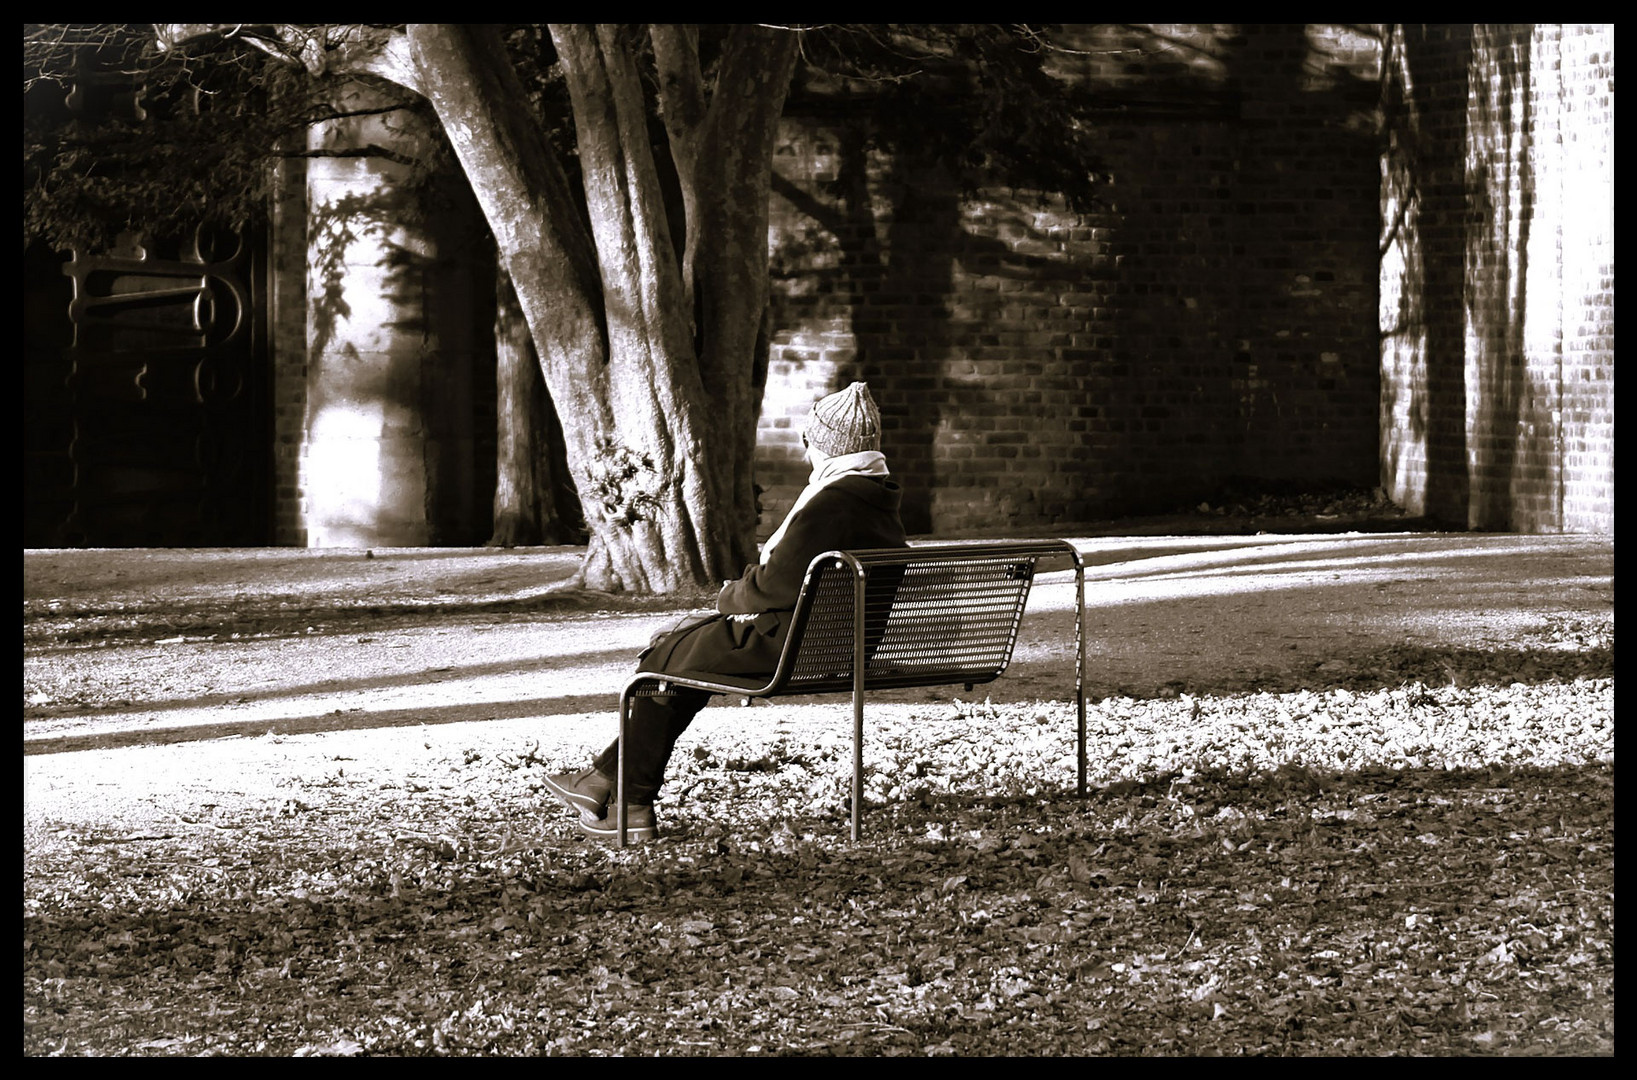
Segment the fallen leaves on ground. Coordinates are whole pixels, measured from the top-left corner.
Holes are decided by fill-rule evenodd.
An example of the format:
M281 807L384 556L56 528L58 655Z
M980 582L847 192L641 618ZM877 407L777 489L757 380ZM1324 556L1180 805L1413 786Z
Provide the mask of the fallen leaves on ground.
M764 710L711 710L683 740L661 803L662 839L622 851L583 840L539 785L543 773L583 765L588 745L447 748L414 775L383 783L364 770L292 776L286 797L252 817L210 812L136 835L102 835L66 824L24 858L24 1053L32 1055L864 1055L1611 1054L1613 1050L1613 678L1508 685L1408 684L1391 689L1106 699L1088 708L1090 797L1076 799L1073 707L976 703L875 710L866 738L865 839L846 840L851 735L781 728Z

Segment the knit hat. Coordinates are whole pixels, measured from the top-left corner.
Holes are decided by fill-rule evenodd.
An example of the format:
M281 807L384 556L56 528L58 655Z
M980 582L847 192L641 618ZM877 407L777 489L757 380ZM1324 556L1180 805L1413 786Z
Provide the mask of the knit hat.
M804 434L809 445L830 457L880 449L881 420L879 411L865 383L855 381L845 389L825 397L815 404Z

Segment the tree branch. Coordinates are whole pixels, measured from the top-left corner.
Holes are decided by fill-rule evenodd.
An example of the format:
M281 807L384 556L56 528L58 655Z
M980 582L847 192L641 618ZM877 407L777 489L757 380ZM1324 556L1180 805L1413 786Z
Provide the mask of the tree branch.
M280 60L301 66L312 75L371 75L393 83L425 97L423 82L412 57L406 35L401 29L369 24L329 24L317 30L292 24L200 24L153 24L160 51L176 50L206 38L238 39Z
M377 145L373 144L365 147L295 151L279 154L282 159L350 158L359 157L379 158L405 165L414 166L419 164L418 159Z
M707 103L697 46L697 29L691 26L655 25L650 28L660 91L660 106L678 169L685 168L691 173L697 148L698 131L706 115Z

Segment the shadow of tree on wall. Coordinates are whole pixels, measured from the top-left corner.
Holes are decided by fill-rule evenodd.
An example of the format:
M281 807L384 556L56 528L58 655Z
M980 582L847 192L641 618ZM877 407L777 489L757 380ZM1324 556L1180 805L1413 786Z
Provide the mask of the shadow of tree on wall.
M859 379L875 387L883 413L883 449L895 474L904 480L903 520L910 533L931 532L931 495L937 483L936 435L946 410L961 410L977 403L962 400L930 372L947 353L951 338L949 301L954 277L953 241L958 231L959 204L949 181L934 164L904 152L892 156L880 185L892 200L883 240L877 240L865 139L856 130L844 135L838 196L847 220L842 230L831 230L844 239L840 283L849 306L856 350L851 361L836 372L837 388Z
M1152 492L1168 479L1171 498L1193 499L1227 487L1281 492L1291 485L1372 487L1377 479L1379 368L1375 262L1376 212L1375 82L1357 56L1333 47L1332 30L1359 49L1376 37L1373 29L1282 24L1223 29L1212 43L1217 85L1195 88L1202 102L1181 131L1157 135L1192 142L1193 161L1174 151L1175 177L1155 168L1120 207L1126 271L1119 274L1118 337L1143 375L1142 432L1133 441L1136 460L1161 462L1162 473L1137 476L1137 491Z
M906 152L886 155L880 173L872 172L868 138L856 125L839 126L837 180L819 185L817 195L775 172L772 190L813 220L837 245L826 269L787 269L811 254L811 249L775 253L773 273L817 277L817 289L835 295L850 324L854 351L834 372L832 390L859 379L870 384L883 412L883 448L893 472L904 481L903 521L911 534L933 531L933 492L950 486L950 471L940 457L940 437L992 440L1024 437L981 421L1016 413L1022 395L1005 379L960 373L960 366L994 342L996 331L986 323L1008 299L997 287L1002 279L1075 286L1108 273L1091 258L1050 258L1017 249L1046 238L1019 213L1007 219L1020 230L1024 242L1016 246L968 229L963 221L963 199L957 182L939 163ZM958 298L965 311L955 311L957 274L994 279L995 285ZM1037 422L1055 423L1076 410L1066 399L1049 411L1042 405ZM786 324L776 287L773 326ZM885 201L884 226L879 228L874 208ZM963 421L980 420L964 431Z
M341 323L351 317L352 309L345 299L345 284L347 277L347 255L353 245L371 234L384 235L389 226L390 204L402 201L389 193L366 195L351 193L339 198L311 204L308 211L309 257L308 279L316 284L309 295L309 356L321 358L326 355Z
M1463 289L1465 191L1462 183L1464 146L1443 123L1454 109L1465 110L1472 28L1449 26L1435 39L1424 24L1406 24L1392 43L1402 49L1402 66L1389 62L1386 92L1387 122L1393 137L1388 150L1389 176L1413 205L1414 227L1404 240L1407 248L1397 333L1423 339L1424 372L1407 388L1412 397L1408 413L1423 444L1426 463L1426 512L1432 517L1464 522L1470 498L1465 439L1466 407L1464 310L1452 301Z
M1398 26L1388 39L1383 84L1387 201L1395 207L1382 247L1383 257L1394 243L1403 247L1396 323L1384 333L1410 350L1420 340L1424 370L1386 383L1384 417L1405 394L1411 437L1425 447L1425 511L1434 518L1469 528L1510 529L1520 524L1514 484L1526 474L1550 474L1558 468L1555 430L1533 434L1524 333L1530 230L1536 200L1530 85L1530 27ZM1401 475L1398 456L1383 462L1391 475Z
M836 179L818 183L815 195L775 172L772 189L819 225L835 247L823 259L824 269L793 271L803 276L816 275L816 290L832 295L849 320L853 339L853 354L834 371L832 390L856 380L869 383L883 414L883 450L895 475L904 481L903 521L911 534L931 531L930 495L936 476L933 442L947 400L940 388L903 378L907 363L942 354L948 343L948 302L953 271L949 250L959 208L954 197L935 188L917 193L914 184L893 184L900 197L892 207L884 241L878 233L871 191L869 136L859 125L847 124L836 129ZM795 258L804 261L813 253L787 248L773 258L775 277ZM895 156L890 165L894 180L913 167ZM785 324L778 310L781 292L775 287L772 326ZM905 297L921 299L919 310L903 306ZM909 393L910 386L927 392Z
M371 193L351 193L312 205L308 215L310 278L318 284L309 301L310 322L309 355L320 361L333 353L354 361L360 356L355 341L337 340L343 324L352 321L354 312L346 297L349 255L356 244L368 243L381 251L372 264L383 270L381 297L396 317L378 325L422 338L433 332L425 305L424 275L430 273L438 260L388 239L416 210L410 189L385 185ZM401 400L390 400L389 404L408 404Z
M1424 379L1415 379L1416 365L1425 359L1422 336L1427 326L1424 313L1425 265L1417 227L1420 215L1426 211L1420 186L1415 136L1419 129L1419 113L1408 91L1404 37L1396 25L1384 35L1380 103L1383 136L1379 258L1382 267L1381 332L1384 375L1382 382L1382 473L1386 487L1402 501L1424 511L1426 492L1415 492L1407 479L1418 447L1426 448L1429 429Z
M888 456L908 485L904 515L911 532L933 527L932 493L959 500L959 486L1005 480L990 461L981 480L942 454L1058 455L1070 513L1172 509L1215 484L1271 473L1278 479L1375 484L1379 377L1374 304L1374 127L1375 85L1354 59L1322 55L1304 23L1242 35L1230 28L1204 42L1129 26L1087 28L1084 49L1124 56L1083 79L1088 112L1118 162L1117 205L1074 216L1057 200L1048 218L1029 212L1027 190L973 200L959 178L911 152L879 114L869 134L847 116L814 118L833 145L834 171L811 182L774 173L774 191L817 227L781 236L774 254L774 328L788 328L807 314L801 286L829 294L834 339L845 341L830 389L862 378L882 397ZM1276 156L1316 141L1361 163L1365 203L1339 220L1328 177ZM1312 138L1247 111L1245 98L1258 95L1272 113L1314 117ZM1330 394L1335 385L1367 404L1368 416L1349 422ZM1108 230L1110 241L1064 243L1057 226ZM996 504L1059 497L1021 489L992 496ZM1297 296L1291 283L1299 273L1317 274L1310 297ZM1331 254L1340 228L1348 231L1349 254ZM1305 341L1281 340L1279 326L1296 326ZM1337 423L1346 425L1347 448L1335 453ZM1320 354L1344 357L1331 371L1321 366Z
M1465 304L1468 322L1478 330L1476 433L1469 453L1473 491L1467 524L1476 529L1510 529L1517 524L1512 485L1521 456L1533 456L1520 422L1527 393L1524 310L1528 279L1528 243L1534 200L1532 124L1528 87L1529 39L1508 28L1480 26L1473 47L1491 73L1489 92L1474 93L1468 140L1468 188L1477 202L1465 263Z

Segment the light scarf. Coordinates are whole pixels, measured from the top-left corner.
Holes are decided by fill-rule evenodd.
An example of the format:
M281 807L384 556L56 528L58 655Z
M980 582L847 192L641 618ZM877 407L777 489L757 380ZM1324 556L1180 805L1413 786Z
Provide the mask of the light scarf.
M763 545L760 562L767 565L773 552L784 536L792 520L815 495L829 485L849 476L885 476L889 474L884 455L878 451L864 451L825 458L814 467L808 482L779 526Z

